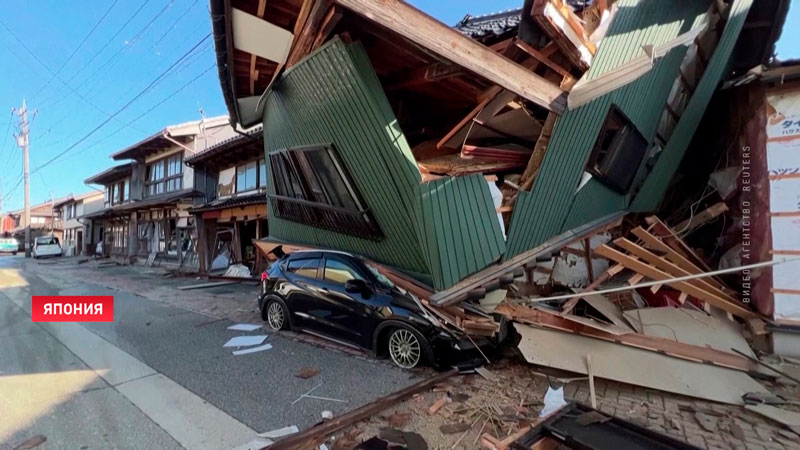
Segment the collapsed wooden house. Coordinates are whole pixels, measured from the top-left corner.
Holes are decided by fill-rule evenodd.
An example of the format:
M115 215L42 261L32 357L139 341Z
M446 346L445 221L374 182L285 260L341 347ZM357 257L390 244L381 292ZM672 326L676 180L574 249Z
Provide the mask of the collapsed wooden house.
M452 29L400 0L277 0L212 0L211 5L221 85L232 120L245 127L262 123L268 180L269 239L357 253L400 270L439 291L460 292L476 278L516 263L558 237L599 221L610 221L629 211L646 212L656 210L710 100L725 72L752 5L753 0L652 2L639 0L597 1L582 10L561 0L527 0L520 10L488 17L467 18Z

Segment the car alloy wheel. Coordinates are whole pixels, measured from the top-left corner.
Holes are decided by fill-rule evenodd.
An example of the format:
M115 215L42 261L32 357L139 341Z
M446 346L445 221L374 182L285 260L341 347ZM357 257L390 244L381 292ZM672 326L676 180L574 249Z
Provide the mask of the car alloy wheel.
M408 369L415 367L419 362L421 358L421 345L414 333L406 329L399 328L393 331L389 340L389 352L394 363L403 368Z
M269 304L267 311L267 320L269 325L273 330L278 331L284 327L285 317L282 305L276 301L274 301Z

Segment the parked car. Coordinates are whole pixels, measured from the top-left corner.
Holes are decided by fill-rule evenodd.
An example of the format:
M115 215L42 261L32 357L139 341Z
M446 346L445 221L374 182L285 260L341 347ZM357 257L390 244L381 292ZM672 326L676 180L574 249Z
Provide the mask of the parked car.
M424 363L440 367L469 363L481 359L480 350L487 354L508 334L504 319L500 331L495 339L473 337L469 338L446 329L425 309L417 298L397 287L370 263L359 257L347 253L331 251L298 251L288 255L283 255L262 274L262 288L258 303L262 318L272 330L300 330L348 345L355 346L371 351L377 356L388 356L399 367L409 369Z
M53 236L43 236L35 239L32 251L33 258L36 259L46 256L62 256L62 249L58 239Z
M20 243L14 238L0 238L0 253L10 253L15 256L20 250Z

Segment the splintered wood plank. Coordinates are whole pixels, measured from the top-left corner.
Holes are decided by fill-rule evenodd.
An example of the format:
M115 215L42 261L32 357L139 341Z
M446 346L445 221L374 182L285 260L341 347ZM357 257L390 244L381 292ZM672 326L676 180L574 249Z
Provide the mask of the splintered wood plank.
M328 2L324 0L305 0L301 10L301 14L296 23L294 33L294 40L285 64L285 68L289 68L298 62L310 52L322 22L328 10Z
M484 99L469 112L462 120L437 143L437 147L441 148L445 147L447 142L453 138L462 128L472 121L474 117L486 107L502 90L499 86L495 86L488 89L484 94Z
M342 415L316 425L299 433L285 437L268 447L272 450L287 450L305 447L311 441L320 437L328 436L352 424L378 413L419 392L427 389L446 380L457 373L458 369L452 369L416 383L392 394L385 396Z
M690 272L682 268L639 246L625 238L618 238L613 242L619 247L627 251L631 254L659 269L675 277L682 277L698 273L696 272ZM704 279L700 278L695 280L688 280L687 283L691 284L714 294L731 302L737 302L738 300L723 291L710 283Z
M554 127L557 118L557 114L549 113L543 126L525 170L521 178L520 189L526 191L530 190L542 164Z
M557 73L563 77L573 77L567 70L555 63L547 56L540 51L534 48L525 42L518 38L514 38L514 45L516 46L532 57Z
M668 245L651 233L641 227L637 227L631 231L637 238L641 239L645 246L664 253L666 259L690 273L695 274L703 273L705 271ZM726 288L714 278L709 278L709 282L721 289Z
M616 264L611 266L602 274L598 277L580 292L589 294L606 281L623 270L624 266ZM581 299L583 297L577 297L570 299L563 305L561 313L563 315L568 314Z
M639 283L645 278L644 275L640 274L637 273L630 277L627 282L630 286L633 286Z
M338 23L343 15L342 9L334 5L329 9L324 18L315 37L314 41L311 48L312 50L322 45Z
M677 235L674 231L657 217L652 215L649 219L653 221L653 228L649 231L661 239L674 250L681 254L686 258L692 261L705 272L711 271L711 269L699 255L681 239Z
M463 158L456 154L432 158L418 162L418 166L423 173L441 174L455 176L460 176L475 173L489 173L506 171L521 167L522 163L511 161L502 161L485 158Z
M695 229L703 225L727 211L728 211L727 205L723 202L719 202L709 207L700 213L676 225L675 229L679 230L682 234L686 235L690 233Z
M337 3L417 44L441 57L465 68L493 83L513 92L520 96L556 113L562 113L566 106L566 96L564 91L554 84L516 63L440 22L401 0L383 0L379 2L372 0L336 0Z
M685 281L673 282L669 284L670 286L680 291L718 307L735 315L744 319L760 318L760 315L742 306L738 305L707 291ZM622 253L606 245L602 245L595 249L596 253L656 281L663 281L670 280L674 277L628 255Z

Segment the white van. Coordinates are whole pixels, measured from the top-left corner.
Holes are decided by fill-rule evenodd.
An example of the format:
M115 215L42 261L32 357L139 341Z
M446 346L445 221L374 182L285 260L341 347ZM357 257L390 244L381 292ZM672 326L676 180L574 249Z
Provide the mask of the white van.
M57 237L52 236L43 236L35 239L34 246L32 252L34 260L35 259L45 256L62 256L62 249Z

